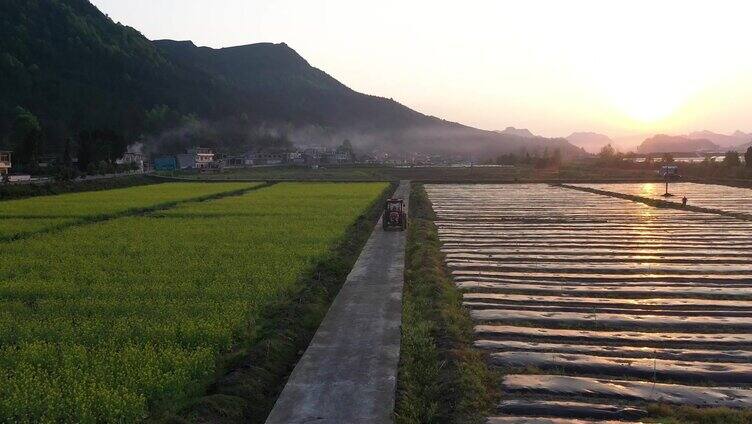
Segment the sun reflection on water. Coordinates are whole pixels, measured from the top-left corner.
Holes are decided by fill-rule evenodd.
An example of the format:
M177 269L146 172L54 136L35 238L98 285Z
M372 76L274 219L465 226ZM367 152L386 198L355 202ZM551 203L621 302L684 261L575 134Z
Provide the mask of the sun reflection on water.
M658 189L656 184L652 183L646 183L641 185L640 191L640 195L648 197L656 196L654 195L658 194Z

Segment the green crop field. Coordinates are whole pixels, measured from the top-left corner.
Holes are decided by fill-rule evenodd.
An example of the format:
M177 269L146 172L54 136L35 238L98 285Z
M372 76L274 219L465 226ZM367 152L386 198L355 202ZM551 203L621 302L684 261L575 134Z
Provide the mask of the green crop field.
M11 238L20 234L31 233L62 225L113 214L123 213L136 209L149 208L171 203L254 187L260 184L236 183L203 184L199 183L165 183L120 189L46 196L0 202L0 238Z
M0 265L0 422L131 422L147 419L151 410L178 407L201 392L214 376L217 358L241 340L252 340L262 307L296 289L299 276L308 269L344 234L346 228L373 203L388 185L381 183L336 184L289 183L210 201L181 204L173 208L141 216L124 217L9 242Z
M33 233L64 225L71 224L77 220L74 218L11 218L0 216L0 239L4 239L13 238L23 234Z

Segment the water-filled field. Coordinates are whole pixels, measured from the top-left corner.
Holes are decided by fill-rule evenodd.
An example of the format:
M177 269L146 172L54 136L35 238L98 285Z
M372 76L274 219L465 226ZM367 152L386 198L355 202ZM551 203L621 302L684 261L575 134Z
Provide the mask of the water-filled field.
M492 422L512 422L522 416L571 418L618 419L636 420L645 415L645 405L652 402L704 406L752 407L752 243L752 223L724 216L673 209L659 209L635 202L563 188L540 185L426 185L426 189L438 218L436 222L448 266L476 323L476 346L488 350L490 363L504 372L502 401Z
M166 204L257 186L259 183L219 183L215 184L197 183L165 183L118 189L44 196L0 202L0 239L6 239L74 223L107 215L127 212L131 210L155 207Z
M177 407L200 392L213 379L218 355L231 349L240 340L252 340L262 307L297 289L298 277L322 257L385 188L387 184L287 184L277 185L222 199L182 204L168 210L80 225L5 243L0 269L0 422L130 422L143 420L155 405ZM88 207L74 203L69 207L77 211Z
M752 189L718 185L690 183L669 183L669 193L674 196L664 197L666 190L665 183L623 183L601 184L574 184L572 185L644 197L652 199L658 199L681 204L682 197L686 196L690 205L736 213L752 214Z

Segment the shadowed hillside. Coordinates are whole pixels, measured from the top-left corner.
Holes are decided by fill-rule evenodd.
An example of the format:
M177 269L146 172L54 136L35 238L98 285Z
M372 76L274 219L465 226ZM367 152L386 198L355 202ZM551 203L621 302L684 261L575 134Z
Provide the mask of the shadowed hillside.
M248 102L244 112L258 123L292 126L300 134L295 141L332 142L348 137L361 147L376 147L397 152L415 150L454 154L491 154L525 150L536 151L560 149L566 157L581 155L580 151L561 139L550 139L518 134L499 133L479 130L419 113L393 100L356 92L310 64L286 44L263 43L219 49L199 47L188 41L159 40L154 42L169 60L182 66L194 66L205 73L219 76L234 87L242 98Z
M376 147L395 152L420 151L479 156L509 152L560 150L565 158L585 154L563 139L549 139L483 131L419 113L390 99L357 93L309 63L286 44L263 43L220 49L197 47L190 41L149 41L135 29L113 22L86 0L7 0L0 4L0 138L0 144L13 148L12 127L19 105L38 117L44 134L43 151L60 153L67 137L75 138L84 130L109 130L130 141L145 136L147 151L165 138L161 134L170 133L173 139L205 143L217 140L216 148L239 150L253 146L260 127L301 143L332 144L349 137L357 148Z

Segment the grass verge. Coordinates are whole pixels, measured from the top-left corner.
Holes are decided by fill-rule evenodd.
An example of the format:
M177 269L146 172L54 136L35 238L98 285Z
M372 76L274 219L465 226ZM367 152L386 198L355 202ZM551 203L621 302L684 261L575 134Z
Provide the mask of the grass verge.
M407 243L405 281L403 300L402 340L397 393L396 422L400 424L415 423L482 423L494 410L498 396L499 376L487 367L484 354L473 347L473 323L467 311L462 305L462 294L454 285L445 265L437 230L434 224L435 215L422 185L414 183L410 204L410 223Z
M735 410L727 408L700 408L684 406L650 405L648 411L650 417L649 422L665 424L748 424L752 423L752 410Z
M358 257L382 211L383 203L394 191L397 185L392 183L348 229L342 238L321 261L301 277L295 289L280 297L278 301L268 305L255 325L256 329L250 339L241 341L236 349L221 358L214 381L203 396L193 401L176 414L164 415L152 420L159 422L184 423L264 423L291 372L310 342Z

